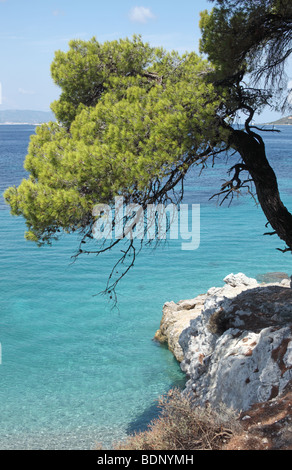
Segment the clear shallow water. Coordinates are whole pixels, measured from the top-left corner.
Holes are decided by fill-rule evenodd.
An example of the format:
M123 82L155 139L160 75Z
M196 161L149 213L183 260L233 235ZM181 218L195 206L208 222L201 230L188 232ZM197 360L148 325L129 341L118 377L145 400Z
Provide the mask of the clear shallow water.
M184 377L171 353L151 340L160 324L163 302L194 297L214 285L222 285L223 278L231 272L243 272L251 277L270 271L283 271L291 274L291 255L275 251L283 244L275 237L263 237L265 217L249 198L241 198L230 207L217 207L215 201L209 202L208 198L219 189L221 181L226 177L225 165L217 165L215 169L208 170L197 180L190 179L186 187L185 202L201 205L201 241L199 249L194 251L181 251L179 242L174 241L153 251L148 249L139 255L134 269L128 274L119 289L119 311L113 311L104 298L94 295L103 289L114 257L111 253L103 258L80 257L75 264L71 265L71 255L76 251L77 241L75 237L65 237L53 246L39 249L23 239L25 225L23 219L13 218L0 198L0 340L2 348L2 363L0 367L0 449L90 449L98 442L109 448L115 440L123 438L126 434L145 427L156 414L156 399L170 388L184 383ZM25 175L23 163L30 135L35 129L31 126L0 126L0 194L10 185L18 184ZM292 168L292 127L281 126L281 134L264 134L267 144L267 152L277 172L283 201L292 209L292 193L290 177Z

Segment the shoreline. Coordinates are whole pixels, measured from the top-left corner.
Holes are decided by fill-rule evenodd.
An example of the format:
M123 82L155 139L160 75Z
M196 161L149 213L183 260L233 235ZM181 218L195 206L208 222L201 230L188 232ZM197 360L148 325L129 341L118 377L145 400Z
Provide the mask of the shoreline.
M44 124L46 124L46 122L42 123L29 123L23 122L19 123L11 122L7 122L3 123L0 123L0 126L11 125L27 125L36 126Z
M279 397L287 385L292 384L292 291L288 275L284 273L273 273L277 278L263 277L262 283L240 273L226 275L223 287L212 287L207 292L192 299L182 300L176 303L172 301L164 304L161 322L154 338L158 342L166 344L178 361L182 370L186 375L187 380L184 393L190 393L198 405L210 404L216 406L223 404L237 411L247 410L256 403L265 402L269 399Z

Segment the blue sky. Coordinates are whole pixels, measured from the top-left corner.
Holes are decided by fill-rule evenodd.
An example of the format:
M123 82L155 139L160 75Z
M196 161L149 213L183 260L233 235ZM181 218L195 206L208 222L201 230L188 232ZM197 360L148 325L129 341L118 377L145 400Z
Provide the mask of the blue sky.
M53 84L50 74L50 66L56 50L67 50L69 40L75 38L87 40L94 36L101 42L141 34L144 40L155 46L162 46L170 50L174 49L182 52L194 50L198 51L200 32L198 25L199 21L199 12L204 9L211 9L212 4L206 0L137 0L66 0L0 0L0 82L2 86L2 96L0 109L20 109L49 110L51 102L59 97L59 89ZM263 118L278 118L279 114L264 112Z

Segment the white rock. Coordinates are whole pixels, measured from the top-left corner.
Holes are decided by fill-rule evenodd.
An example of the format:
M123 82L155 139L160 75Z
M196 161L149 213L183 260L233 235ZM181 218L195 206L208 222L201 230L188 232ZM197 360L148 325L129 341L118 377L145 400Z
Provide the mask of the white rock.
M209 403L216 405L222 403L237 410L247 410L254 403L267 400L280 394L292 377L292 290L279 283L263 285L241 273L225 276L223 288L210 288L207 293L187 301L181 301L177 304L171 302L164 305L162 322L159 331L162 331L188 378L185 392L193 392L197 404Z
M245 275L243 273L239 273L235 275L232 273L230 274L224 278L224 282L232 287L240 287L245 286L250 288L258 286L258 282L254 279L253 278L249 278Z

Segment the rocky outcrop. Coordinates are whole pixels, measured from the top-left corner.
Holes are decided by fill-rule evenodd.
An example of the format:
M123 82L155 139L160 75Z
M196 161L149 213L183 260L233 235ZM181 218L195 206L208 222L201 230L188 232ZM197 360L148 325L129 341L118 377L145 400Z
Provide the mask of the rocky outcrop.
M282 395L261 403L256 403L248 410L241 413L238 419L241 425L242 431L234 434L222 450L292 450L292 388L290 383Z
M159 329L156 333L154 339L162 343L167 343L168 347L173 353L177 360L180 362L185 358L179 341L180 336L185 329L190 326L190 321L196 319L201 314L207 295L201 295L196 298L182 301L176 303L172 301L164 304L163 309L163 314Z
M261 283L240 273L228 275L224 280L225 284L218 288L212 288L206 293L189 300L176 303L170 301L164 305L160 328L155 336L158 341L166 342L179 362L188 379L185 392L191 392L197 404L207 404L216 405L222 403L239 411L247 410L254 404L279 397L292 380L292 293L289 276L276 276L276 282Z

